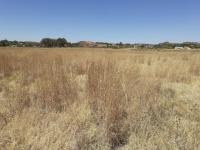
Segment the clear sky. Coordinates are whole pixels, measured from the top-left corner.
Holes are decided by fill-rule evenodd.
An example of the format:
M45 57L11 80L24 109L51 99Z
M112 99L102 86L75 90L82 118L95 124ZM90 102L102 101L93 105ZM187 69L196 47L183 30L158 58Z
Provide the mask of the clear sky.
M64 37L68 40L74 42L83 40L117 42L146 43L155 43L168 41L173 42L193 41L200 42L200 0L0 0L0 39L19 40L27 40L40 41L41 38L46 37L50 37L55 38L60 37Z

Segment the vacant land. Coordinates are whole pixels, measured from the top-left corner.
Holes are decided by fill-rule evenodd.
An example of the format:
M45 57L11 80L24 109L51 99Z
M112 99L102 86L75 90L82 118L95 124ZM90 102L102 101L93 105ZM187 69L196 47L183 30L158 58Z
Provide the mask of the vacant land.
M59 149L74 150L109 150L113 149L124 150L200 150L200 53L196 52L179 52L137 51L133 51L94 49L58 49L0 48L0 149L4 150L8 149L41 150L55 150Z

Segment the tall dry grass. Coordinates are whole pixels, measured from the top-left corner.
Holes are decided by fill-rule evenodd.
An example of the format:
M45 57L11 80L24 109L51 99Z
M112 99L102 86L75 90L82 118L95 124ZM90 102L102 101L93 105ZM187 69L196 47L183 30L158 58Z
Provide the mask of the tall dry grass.
M199 115L200 111L200 85L200 54L196 52L159 52L137 51L133 52L125 51L100 50L72 49L9 49L0 49L0 149L67 149L71 150L88 149L148 149L153 150L160 149L185 150L198 150L200 147L200 119Z

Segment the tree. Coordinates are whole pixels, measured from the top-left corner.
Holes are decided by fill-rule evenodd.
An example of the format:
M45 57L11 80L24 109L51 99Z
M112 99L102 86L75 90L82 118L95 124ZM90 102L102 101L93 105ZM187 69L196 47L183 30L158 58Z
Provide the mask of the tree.
M166 42L162 43L158 43L160 44L154 46L155 48L159 48L172 49L176 47L177 46L182 46L179 44L180 45L177 44Z
M67 45L67 40L64 38L58 38L56 41L57 46L60 47L66 47Z
M1 41L0 42L0 46L1 46L5 47L10 45L8 40L3 40Z
M66 47L67 45L67 40L64 38L53 39L49 38L43 38L40 43L41 46L44 47Z
M123 45L125 45L121 42L117 44L119 48L123 48Z
M55 39L47 38L43 38L40 43L41 46L44 47L55 47L56 45L56 40Z

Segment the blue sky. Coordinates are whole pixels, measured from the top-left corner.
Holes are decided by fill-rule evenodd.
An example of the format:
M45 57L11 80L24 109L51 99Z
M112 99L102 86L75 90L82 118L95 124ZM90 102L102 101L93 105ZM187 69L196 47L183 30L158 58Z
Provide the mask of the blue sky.
M41 38L46 37L50 37L55 38L60 37L64 37L68 40L74 42L82 40L113 42L147 43L155 43L167 41L175 42L192 41L200 42L200 0L0 0L0 39L19 40L27 40L40 41Z

